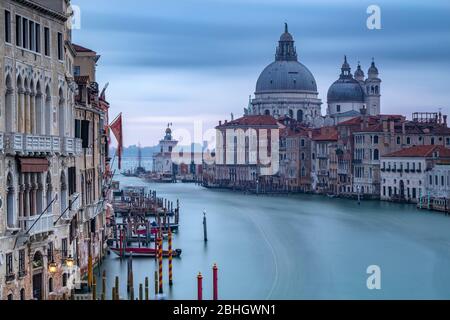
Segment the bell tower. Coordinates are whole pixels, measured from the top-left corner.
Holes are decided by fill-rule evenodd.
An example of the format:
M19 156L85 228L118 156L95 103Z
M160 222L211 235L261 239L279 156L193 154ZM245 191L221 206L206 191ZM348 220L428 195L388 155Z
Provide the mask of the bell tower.
M372 58L371 66L368 71L368 77L365 82L365 100L367 111L369 115L379 115L381 111L380 101L381 95L381 80L379 77L379 73L374 61Z

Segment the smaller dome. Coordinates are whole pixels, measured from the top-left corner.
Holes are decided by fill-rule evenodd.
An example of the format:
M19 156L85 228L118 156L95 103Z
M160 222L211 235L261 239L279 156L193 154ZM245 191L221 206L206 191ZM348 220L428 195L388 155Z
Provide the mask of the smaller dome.
M172 132L172 130L168 127L165 132L167 134L171 134Z
M352 78L341 78L332 84L329 89L327 97L328 103L337 102L360 102L364 103L364 93L363 89L359 83L359 82Z

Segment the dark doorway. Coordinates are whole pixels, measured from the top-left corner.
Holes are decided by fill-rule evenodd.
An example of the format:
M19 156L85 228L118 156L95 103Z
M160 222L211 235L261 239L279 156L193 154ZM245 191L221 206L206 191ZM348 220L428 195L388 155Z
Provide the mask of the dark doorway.
M37 300L42 300L42 273L37 274L33 275L33 298Z

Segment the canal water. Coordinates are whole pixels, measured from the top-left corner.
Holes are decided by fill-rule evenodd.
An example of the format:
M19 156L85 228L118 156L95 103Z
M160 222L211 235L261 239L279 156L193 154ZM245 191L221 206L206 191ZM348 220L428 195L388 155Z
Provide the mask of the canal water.
M143 185L157 191L159 197L165 197L173 201L180 200L181 207L180 220L181 228L174 240L174 247L183 249L182 257L174 260L174 284L171 289L167 284L167 261L164 261L164 286L166 299L196 299L196 275L201 272L204 278L204 299L212 298L212 266L215 262L219 267L219 298L225 299L450 299L450 218L437 213L417 210L414 206L373 201L363 202L360 206L354 200L332 199L324 196L306 195L276 196L246 195L229 191L209 190L193 184L163 184L147 183L141 179L120 177L121 185ZM107 293L110 294L114 276L120 275L121 297L126 298L126 278L127 262L119 259L111 252L101 267L107 271ZM156 263L154 259L147 258L141 259L133 258L135 297L138 297L138 283L144 283L145 277L149 277L151 298L155 297L153 282ZM367 285L367 267L377 265L381 270L381 290L368 290ZM202 218L206 209L209 242L204 244Z

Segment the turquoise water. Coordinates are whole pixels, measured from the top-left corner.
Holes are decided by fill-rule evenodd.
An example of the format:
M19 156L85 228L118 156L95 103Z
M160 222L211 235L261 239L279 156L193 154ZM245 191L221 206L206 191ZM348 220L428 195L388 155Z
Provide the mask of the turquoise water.
M212 297L212 264L217 263L219 267L219 295L221 299L435 299L450 299L450 218L441 214L417 210L414 206L379 202L364 202L359 206L356 201L309 195L273 196L244 195L227 191L210 190L191 184L148 184L141 179L118 177L122 185L146 185L158 191L158 195L181 203L180 231L174 240L174 247L183 249L182 257L174 260L174 285L170 290L167 284L167 266L165 260L165 295L167 299L196 299L196 277L199 271L204 275L204 298ZM113 284L113 276L120 275L122 297L126 297L126 260L122 262L112 253L103 265L108 277L108 295ZM154 259L138 259L133 259L136 296L139 284L148 276L151 284L151 297L154 297L153 279L156 264ZM378 265L381 269L381 290L369 290L365 283L369 276L366 271L369 265ZM208 243L203 242L202 211L207 211Z

